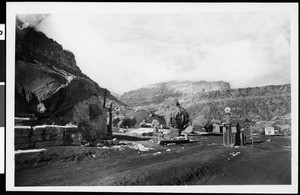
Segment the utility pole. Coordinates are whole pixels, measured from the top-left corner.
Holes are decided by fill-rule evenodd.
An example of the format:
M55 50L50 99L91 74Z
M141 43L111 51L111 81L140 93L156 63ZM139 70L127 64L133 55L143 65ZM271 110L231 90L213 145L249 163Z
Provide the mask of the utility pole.
M110 107L106 107L107 90L108 89L105 89L104 94L103 108L107 110L108 110L108 119L107 130L107 134L108 136L112 136L112 108L113 102L110 103Z
M230 109L231 108L227 107L225 109L225 118L226 120L225 125L225 129L227 130L223 131L223 140L224 146L228 147L232 144L231 141L232 143L231 134L231 118Z

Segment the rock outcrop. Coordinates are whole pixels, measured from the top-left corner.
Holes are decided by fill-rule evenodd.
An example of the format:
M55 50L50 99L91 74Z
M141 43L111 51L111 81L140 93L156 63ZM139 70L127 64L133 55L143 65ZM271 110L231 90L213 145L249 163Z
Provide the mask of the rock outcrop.
M114 102L116 106L126 106L116 98L106 89L102 88L95 82L86 75L82 73L80 69L76 64L75 56L69 51L64 50L62 46L55 41L49 38L44 34L30 27L26 28L20 28L21 22L17 20L16 35L16 48L15 81L15 111L16 115L22 113L35 114L39 120L37 120L35 125L45 122L45 117L50 121L61 121L60 125L64 125L68 123L72 123L84 128L88 131L89 138L94 139L107 136L107 110L103 107L105 95L108 103ZM98 112L93 114L90 105L96 105Z

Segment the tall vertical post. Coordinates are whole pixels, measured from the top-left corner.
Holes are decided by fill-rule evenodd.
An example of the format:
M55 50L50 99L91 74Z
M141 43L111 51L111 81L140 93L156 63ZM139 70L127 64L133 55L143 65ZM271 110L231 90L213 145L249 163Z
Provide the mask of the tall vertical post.
M105 89L104 94L103 108L106 108L106 99L107 93L107 89Z
M107 131L107 135L110 136L112 135L112 106L113 102L110 103L110 107L108 109L106 106L107 90L108 89L105 89L104 94L103 108L107 109L108 111L108 118Z
M241 145L242 145L241 142L241 136L240 125L238 122L236 126L235 142L234 144L238 146Z
M230 109L231 108L227 107L225 109L225 127L226 131L224 132L223 133L223 138L224 146L225 146L229 147L231 144L231 118Z
M226 145L226 129L227 131L226 126L224 126L224 123L222 128L223 138L223 143L225 147Z
M109 120L108 131L108 135L112 135L112 106L113 102L110 103L109 114Z

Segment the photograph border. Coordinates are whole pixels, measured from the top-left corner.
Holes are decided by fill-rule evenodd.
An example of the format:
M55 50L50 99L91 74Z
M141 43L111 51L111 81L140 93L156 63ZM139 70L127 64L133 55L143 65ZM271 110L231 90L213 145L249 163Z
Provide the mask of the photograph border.
M188 193L221 193L223 192L230 193L295 193L298 189L298 78L298 3L63 3L11 2L7 2L7 47L6 92L6 187L6 191L54 191L99 192L165 192ZM17 14L53 14L57 13L64 14L70 14L87 13L85 14L126 13L198 13L221 12L261 12L264 11L286 11L290 13L291 35L291 94L292 124L292 185L224 185L202 186L83 186L31 187L16 187L14 181L14 130L14 107L15 71L14 67L15 61L15 20ZM68 9L64 8L68 5Z

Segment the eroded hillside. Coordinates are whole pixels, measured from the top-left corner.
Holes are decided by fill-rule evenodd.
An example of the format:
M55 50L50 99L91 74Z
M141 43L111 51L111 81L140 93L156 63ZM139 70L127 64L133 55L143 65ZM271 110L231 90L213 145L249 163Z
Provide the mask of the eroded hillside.
M220 90L209 90L215 88L208 88L202 91L197 91L193 85L177 85L176 91L181 91L181 93L171 93L160 93L165 95L158 96L148 95L158 88L150 88L145 98L152 98L152 101L145 101L138 97L132 96L131 100L128 95L126 102L135 102L135 108L149 110L160 116L166 116L175 109L174 99L178 99L182 106L187 109L190 116L190 119L194 125L200 128L207 126L213 121L217 121L222 122L224 119L224 107L231 107L232 119L236 122L243 123L246 118L252 121L254 126L259 131L263 131L264 126L274 126L276 129L284 131L290 131L291 121L291 88L290 84L282 85L273 85L261 87L229 89L229 85L224 84L219 86ZM142 95L146 94L142 91L147 91L146 87L129 93L133 94L133 93ZM165 82L164 86L169 86ZM160 84L152 86L161 86ZM161 97L156 100L155 97ZM202 88L201 84L198 88ZM123 96L127 94L126 92Z
M146 87L127 92L124 93L120 98L120 100L128 105L133 106L142 106L154 104L158 104L169 98L175 98L180 99L187 100L199 93L211 91L216 90L225 90L230 89L229 83L221 81L208 82L206 81L198 81L194 82L190 81L185 81L181 82L177 81L173 81L171 82L167 82L150 85Z

